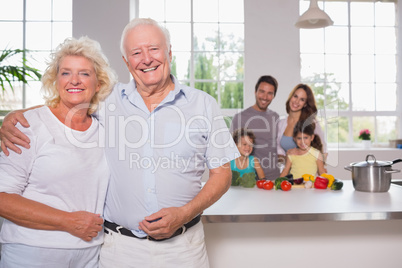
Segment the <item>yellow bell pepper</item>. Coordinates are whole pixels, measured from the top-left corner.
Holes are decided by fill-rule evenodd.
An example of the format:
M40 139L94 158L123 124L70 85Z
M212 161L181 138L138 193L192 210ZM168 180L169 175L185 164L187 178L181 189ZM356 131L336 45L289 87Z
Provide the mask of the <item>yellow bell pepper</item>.
M314 175L309 174L306 174L302 175L302 177L305 182L308 181L314 182L315 180L315 179Z
M330 174L324 173L320 175L322 176L321 177L327 178L329 182L328 184L328 188L330 188L334 182L335 180L334 176Z

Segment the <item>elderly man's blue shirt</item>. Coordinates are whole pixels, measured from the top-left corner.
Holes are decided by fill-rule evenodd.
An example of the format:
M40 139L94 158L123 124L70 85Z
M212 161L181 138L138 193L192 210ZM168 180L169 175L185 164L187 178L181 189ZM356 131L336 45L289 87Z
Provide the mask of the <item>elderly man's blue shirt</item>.
M156 212L165 207L177 207L182 206L192 200L199 192L201 188L201 178L205 170L206 165L210 170L219 167L235 158L239 155L219 108L214 98L202 91L181 84L172 76L175 87L154 110L150 112L136 88L134 81L127 84L117 84L99 112L100 123L105 126L106 134L106 154L112 175L105 204L105 217L108 221L115 222L131 230L138 236L145 236L145 233L138 229L139 223L144 217Z

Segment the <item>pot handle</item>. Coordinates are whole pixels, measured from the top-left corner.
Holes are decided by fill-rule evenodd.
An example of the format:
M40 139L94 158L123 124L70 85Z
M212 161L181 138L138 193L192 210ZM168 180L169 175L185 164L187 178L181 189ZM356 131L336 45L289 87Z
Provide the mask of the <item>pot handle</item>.
M345 170L352 171L352 166L345 166L344 168Z
M393 169L391 170L385 170L383 171L387 174L392 173L398 173L402 171L397 169Z
M393 164L397 163L402 162L402 159L396 159L392 161L392 165Z
M376 159L374 155L370 154L369 153L366 157L366 162L368 162L370 156L371 158L372 156L372 160L373 158L375 163L376 161Z

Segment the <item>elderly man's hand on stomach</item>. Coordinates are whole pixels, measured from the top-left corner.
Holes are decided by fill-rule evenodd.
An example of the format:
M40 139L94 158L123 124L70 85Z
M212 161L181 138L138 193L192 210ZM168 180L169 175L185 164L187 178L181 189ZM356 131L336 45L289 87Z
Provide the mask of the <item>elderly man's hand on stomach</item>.
M171 207L169 208L164 208L157 212L146 217L140 224L140 229L147 233L150 236L156 239L161 239L168 238L172 236L176 230L183 226L188 221L185 217L183 212L183 208L179 207Z

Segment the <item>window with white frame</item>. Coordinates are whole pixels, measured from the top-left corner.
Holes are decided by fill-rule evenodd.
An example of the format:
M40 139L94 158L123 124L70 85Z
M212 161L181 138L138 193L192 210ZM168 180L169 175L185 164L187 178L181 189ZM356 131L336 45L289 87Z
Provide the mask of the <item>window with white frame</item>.
M42 73L46 68L50 53L54 49L67 38L72 36L72 0L65 0L61 1L55 0L0 0L0 51L7 49L26 49L29 51L27 57L29 65L37 69ZM41 85L41 81L31 81L27 78L29 83L25 84L17 82L12 83L14 91L7 87L4 92L0 93L0 110L13 110L45 103L40 92ZM21 65L23 59L16 56L9 61L0 64L15 65Z
M318 29L300 29L300 36L301 76L304 83L310 84L315 91L316 100L321 111L325 111L323 115L329 145L351 146L358 143L359 132L363 129L369 129L371 133L371 139L377 146L388 145L388 141L398 137L398 125L401 120L397 113L398 109L397 96L397 51L396 2L391 0L384 1L364 0L329 0L318 2L320 7L328 14L334 22L334 26ZM304 12L308 7L310 1L300 0L300 13Z
M149 17L163 24L170 31L173 57L172 66L172 72L181 82L206 92L215 97L222 109L234 109L243 108L244 60L244 13L243 0L138 0L139 17Z

